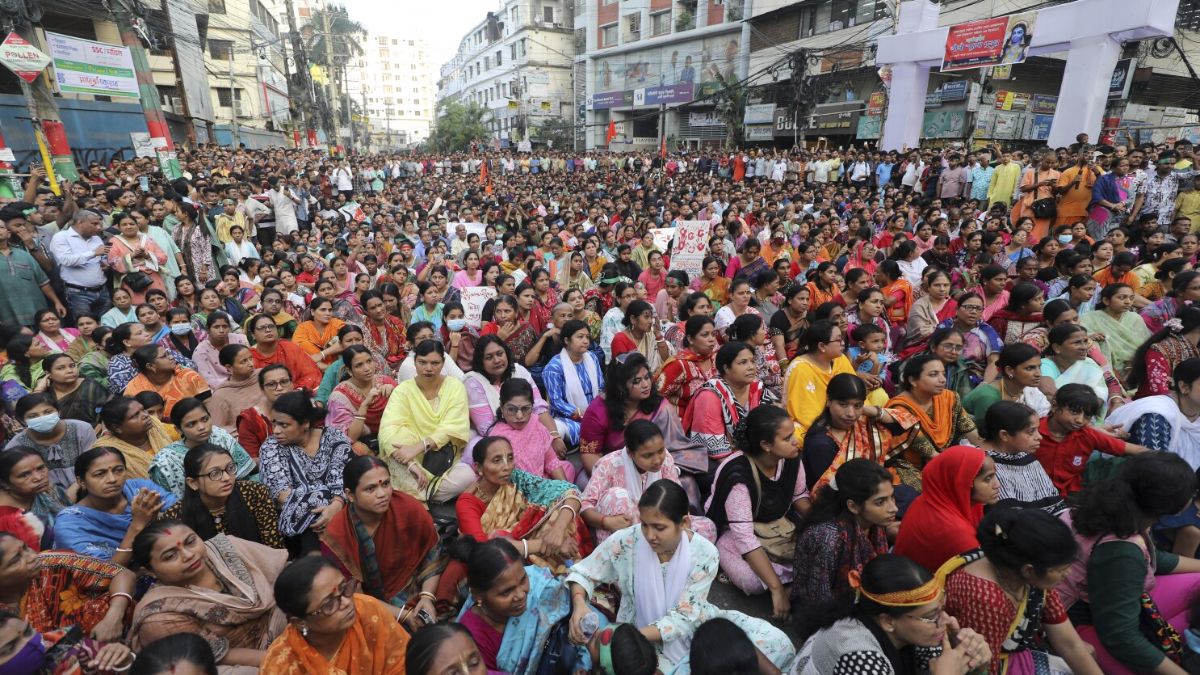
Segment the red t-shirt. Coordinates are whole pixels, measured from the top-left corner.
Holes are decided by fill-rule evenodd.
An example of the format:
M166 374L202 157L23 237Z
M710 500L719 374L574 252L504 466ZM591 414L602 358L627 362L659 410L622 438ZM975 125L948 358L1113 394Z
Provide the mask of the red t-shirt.
M1089 457L1093 451L1119 456L1124 455L1125 442L1088 426L1069 434L1061 441L1057 441L1050 435L1047 418L1043 418L1040 423L1041 442L1035 455L1060 493L1064 498L1082 489L1082 475Z

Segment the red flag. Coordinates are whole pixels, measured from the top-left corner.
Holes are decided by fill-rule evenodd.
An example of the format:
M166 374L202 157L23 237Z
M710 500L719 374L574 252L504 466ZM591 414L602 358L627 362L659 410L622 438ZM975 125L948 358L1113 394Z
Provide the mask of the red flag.
M481 162L480 177L480 183L485 185L489 183L488 174L488 162L485 160Z
M612 141L617 135L617 131L616 127L615 120L610 120L607 131L606 136L606 145L610 145Z
M660 147L660 157L665 159L667 155L666 141L665 134L661 140Z

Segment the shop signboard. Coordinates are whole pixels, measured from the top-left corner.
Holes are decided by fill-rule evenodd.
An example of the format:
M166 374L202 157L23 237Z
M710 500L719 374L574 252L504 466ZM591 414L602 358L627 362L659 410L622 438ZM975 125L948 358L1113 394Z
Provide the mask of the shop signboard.
M978 20L949 26L941 72L1020 63L1025 60L1035 25L1037 13L1032 12Z
M965 136L966 122L966 112L961 111L937 111L924 113L922 137L929 139L944 138L961 138Z

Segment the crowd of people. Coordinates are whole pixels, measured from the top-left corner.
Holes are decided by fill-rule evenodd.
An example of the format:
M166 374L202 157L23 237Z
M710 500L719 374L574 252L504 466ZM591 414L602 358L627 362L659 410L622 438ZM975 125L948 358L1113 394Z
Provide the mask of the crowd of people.
M146 158L89 166L78 181L49 186L36 168L20 200L0 205L0 434L0 673L321 673L712 674L1200 673L1200 625L1200 305L1200 173L1190 144L1092 147L1083 134L1068 149L926 148L897 153L871 150L705 151L660 156L556 151L331 157L316 151L202 147L181 154L184 176L167 181ZM719 607L708 598L717 579L736 593L763 596L761 617ZM706 229L704 258L677 255L663 229Z

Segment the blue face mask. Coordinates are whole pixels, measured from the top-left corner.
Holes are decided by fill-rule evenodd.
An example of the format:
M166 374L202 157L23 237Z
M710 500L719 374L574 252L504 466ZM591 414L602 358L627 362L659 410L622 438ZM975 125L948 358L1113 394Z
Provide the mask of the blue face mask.
M1060 243L1065 244L1069 244L1072 240L1072 236L1068 234L1058 235L1057 238Z
M466 324L466 319L447 319L446 324L449 331L456 332L460 331L465 328Z
M32 430L39 433L48 433L54 430L60 422L60 414L56 412L26 420L26 426Z
M0 675L33 673L40 672L46 660L46 647L40 633L35 632L27 643L0 668Z
M182 323L180 324L172 324L170 327L171 332L176 335L185 335L192 332L192 326L188 323Z

